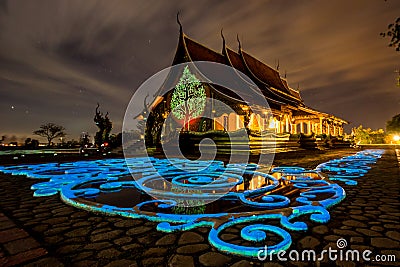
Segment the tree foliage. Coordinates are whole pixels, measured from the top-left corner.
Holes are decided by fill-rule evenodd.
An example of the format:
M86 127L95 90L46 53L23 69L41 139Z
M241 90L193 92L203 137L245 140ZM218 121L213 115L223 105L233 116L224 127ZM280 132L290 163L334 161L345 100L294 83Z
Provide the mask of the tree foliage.
M393 116L391 120L387 121L386 126L386 131L389 133L400 133L400 114L396 114L398 115Z
M97 147L101 148L104 143L108 143L109 141L110 133L112 129L112 123L109 118L108 115L108 111L104 117L103 113L98 110L100 105L98 103L96 109L95 114L94 121L96 125L99 129L96 133L94 139L95 139L95 143Z
M385 143L385 133L383 129L373 130L370 128L365 128L364 129L362 125L358 126L360 127L354 128L353 127L352 134L354 138L354 142L357 144L380 144Z
M383 37L387 37L390 39L388 47L393 47L397 50L395 51L400 51L400 17L398 17L395 21L395 22L388 25L388 29L386 32L382 32L380 35Z
M82 132L81 136L80 137L79 142L82 147L88 146L90 143L90 135L86 132Z
M56 124L54 123L49 123L41 125L39 129L33 132L36 135L38 135L46 138L48 142L48 146L50 146L53 139L54 139L58 137L63 137L66 135L64 127Z
M38 148L39 144L39 141L35 139L27 138L24 143L24 147L28 149L34 149Z
M119 134L114 134L110 135L110 147L112 148L116 148L122 146L122 133L117 133Z
M7 137L4 135L2 137L1 135L0 144L1 144L5 141Z
M171 110L175 117L179 119L183 119L185 127L189 127L188 123L189 123L191 119L195 118L201 115L204 110L206 103L206 96L205 89L199 80L192 74L187 66L186 66L180 79L174 90L171 100Z

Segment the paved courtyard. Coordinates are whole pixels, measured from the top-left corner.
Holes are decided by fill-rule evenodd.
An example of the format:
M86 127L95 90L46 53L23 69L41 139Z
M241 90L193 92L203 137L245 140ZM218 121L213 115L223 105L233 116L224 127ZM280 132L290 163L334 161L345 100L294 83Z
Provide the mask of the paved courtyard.
M167 234L156 230L156 223L143 220L125 218L91 213L71 207L63 203L58 196L46 197L33 197L33 192L29 187L37 181L25 177L0 174L0 266L22 265L27 266L237 266L310 266L308 262L262 262L223 254L210 246L207 239L209 228L200 228L190 231ZM324 225L311 223L308 232L291 232L293 243L290 249L314 249L319 252L328 247L336 247L336 241L341 238L346 239L348 248L360 250L370 249L373 255L396 255L397 263L369 262L368 266L388 266L399 265L400 255L400 191L400 169L395 150L389 148L382 157L359 182L358 186L348 186L340 183L347 193L346 199L331 210L331 221ZM335 158L356 153L352 150L332 151L324 153L309 153L306 158L302 153L283 154L276 157L276 164L294 165L312 168L319 163ZM232 227L224 238L233 242L238 238L239 229ZM346 266L367 265L367 263L335 262L339 265ZM321 264L332 265L332 261Z

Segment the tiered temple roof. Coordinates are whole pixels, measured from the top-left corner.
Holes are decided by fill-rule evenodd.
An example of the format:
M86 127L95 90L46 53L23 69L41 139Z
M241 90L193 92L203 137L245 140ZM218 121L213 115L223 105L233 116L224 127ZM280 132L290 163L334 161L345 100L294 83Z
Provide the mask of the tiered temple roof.
M304 105L300 95L297 91L290 88L285 80L281 78L279 72L258 60L240 48L237 53L225 45L225 40L223 43L222 53L217 52L191 39L181 30L177 49L173 64L174 65L181 63L193 61L205 61L214 62L227 65L232 67L247 75L260 89L266 98L270 101L282 104L299 105Z
M288 107L293 110L293 116L322 116L326 118L334 118L346 124L349 122L332 115L320 112L305 106L304 102L299 91L289 87L287 80L281 77L279 71L271 67L257 59L242 49L239 39L238 38L239 48L237 52L226 46L224 37L221 30L223 45L221 53L215 51L195 41L187 36L183 31L180 24L180 32L178 45L173 63L175 65L182 63L196 61L203 61L214 62L230 66L248 76L260 90L267 101L273 105L275 104ZM255 87L250 85L246 94L254 94L257 90L251 89ZM261 95L255 94L255 98ZM243 78L241 74L238 76Z

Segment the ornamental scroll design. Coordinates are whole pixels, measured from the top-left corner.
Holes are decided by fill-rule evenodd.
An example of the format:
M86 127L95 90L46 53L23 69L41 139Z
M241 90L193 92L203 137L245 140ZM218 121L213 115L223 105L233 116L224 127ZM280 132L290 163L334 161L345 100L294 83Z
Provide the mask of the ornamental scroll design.
M169 160L153 158L111 159L102 160L8 166L0 166L0 172L44 180L31 186L35 196L46 196L60 194L63 201L68 204L89 211L115 215L131 218L139 218L157 222L157 230L165 232L187 231L201 226L210 228L208 239L211 245L223 252L246 257L255 258L266 242L274 242L268 246L267 254L276 253L280 250L287 250L292 244L291 231L307 231L307 220L317 223L327 223L330 219L329 209L342 201L346 194L343 188L335 182L343 182L348 185L356 185L359 180L383 154L385 150L364 150L354 155L332 160L318 165L313 171L298 167L277 167L266 173L259 170L256 164L229 164L225 166L222 161L200 161L192 162L188 160L176 159ZM174 185L185 186L195 194L197 186L210 187L198 195L199 200L208 198L207 194L218 194L219 188L241 186L244 182L244 176L256 177L263 182L261 187L232 191L221 196L221 200L228 200L247 207L246 211L238 212L221 211L195 214L181 214L172 212L177 203L176 196L184 197L187 192L173 191L167 192L160 190L159 195L163 200L150 199L142 201L131 207L124 207L95 202L96 198L101 194L117 194L122 190L133 188L138 191L149 190L157 191L157 187L151 188L160 173ZM223 239L223 232L236 227L238 238L244 242L234 242ZM278 194L279 189L289 185L297 194L292 198L289 193ZM192 170L201 170L191 175L179 168L180 164ZM122 179L132 174L141 175L142 179L134 180ZM275 237L271 241L270 236Z

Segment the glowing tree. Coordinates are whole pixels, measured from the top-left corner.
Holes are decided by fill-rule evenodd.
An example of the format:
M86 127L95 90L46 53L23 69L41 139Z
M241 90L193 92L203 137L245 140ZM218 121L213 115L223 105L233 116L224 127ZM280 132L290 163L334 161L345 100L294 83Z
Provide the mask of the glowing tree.
M189 124L190 120L196 118L202 114L204 110L206 102L206 96L205 89L200 81L192 74L187 66L186 66L180 79L174 90L171 101L171 107L173 115L179 120L183 120L184 125L189 131Z

